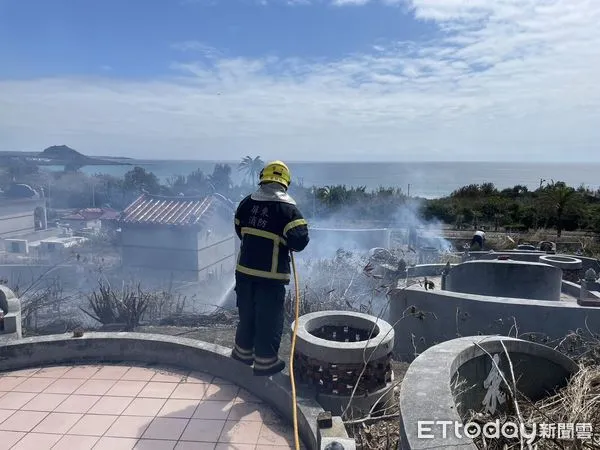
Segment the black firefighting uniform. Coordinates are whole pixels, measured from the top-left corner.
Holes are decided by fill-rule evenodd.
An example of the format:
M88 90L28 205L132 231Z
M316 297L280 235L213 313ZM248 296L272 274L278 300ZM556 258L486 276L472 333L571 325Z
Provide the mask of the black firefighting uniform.
M290 250L298 252L303 250L309 242L307 223L295 205L279 201L257 201L248 196L240 202L235 214L235 230L241 240L241 244L236 271L236 291L239 320L232 356L250 366L253 362L255 371L267 371L280 364L278 355L283 328L286 286L290 281Z

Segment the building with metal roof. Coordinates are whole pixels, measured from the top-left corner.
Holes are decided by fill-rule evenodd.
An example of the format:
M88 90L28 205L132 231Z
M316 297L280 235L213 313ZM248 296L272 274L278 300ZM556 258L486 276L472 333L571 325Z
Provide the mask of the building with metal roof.
M100 230L103 224L108 221L112 222L118 220L120 216L120 213L110 208L85 208L60 217L60 222L73 230L80 230L87 229Z
M234 270L235 265L236 241L233 224L234 204L222 196L214 195L203 197L166 197L147 194L143 194L125 209L118 220L118 225L121 229L122 260L124 268L135 269L145 277L149 276L189 281L198 281L211 277L219 277Z

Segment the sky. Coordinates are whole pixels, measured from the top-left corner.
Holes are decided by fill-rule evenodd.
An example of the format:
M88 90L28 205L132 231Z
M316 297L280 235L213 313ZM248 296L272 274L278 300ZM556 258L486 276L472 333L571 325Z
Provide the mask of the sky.
M39 151L49 146L65 144L89 155L116 155L147 159L236 160L245 155L296 161L600 161L600 0L0 0L0 150Z

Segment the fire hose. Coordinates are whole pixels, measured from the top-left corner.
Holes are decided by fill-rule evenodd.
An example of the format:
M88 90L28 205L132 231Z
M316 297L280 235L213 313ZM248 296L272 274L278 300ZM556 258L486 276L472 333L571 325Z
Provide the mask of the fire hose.
M295 261L293 252L290 252L294 278L295 292L295 311L294 315L295 317L292 338L289 363L290 371L290 376L292 392L292 406L293 428L294 434L295 450L300 450L300 444L298 427L297 408L296 385L294 371L294 357L299 318L299 307L300 299L299 286Z

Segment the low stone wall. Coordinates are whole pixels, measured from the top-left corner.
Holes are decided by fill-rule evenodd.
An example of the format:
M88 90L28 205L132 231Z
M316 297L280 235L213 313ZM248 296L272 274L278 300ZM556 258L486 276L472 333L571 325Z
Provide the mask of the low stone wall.
M252 369L235 361L230 358L231 349L220 346L195 340L170 336L135 333L86 333L83 337L75 338L70 335L55 335L22 339L0 346L0 371L16 370L47 365L98 362L134 362L163 365L190 370L203 371L230 381L247 390L273 407L284 417L291 422L293 406L289 378L281 374L269 378L253 376ZM298 389L298 419L301 438L307 447L314 449L318 448L317 425L317 416L324 411L312 398L310 394ZM343 429L343 434L337 441L348 443L348 436ZM345 447L351 450L353 442Z
M408 277L438 276L440 276L447 264L422 264L407 268ZM455 268L456 264L450 266Z
M486 401L486 394L491 391L484 384L486 379L495 374L496 365L504 374L506 379L511 380L508 357L512 363L518 390L534 401L542 398L554 389L565 385L571 375L577 372L578 367L572 360L548 347L517 339L492 336L473 336L451 340L428 349L411 364L402 382L400 394L400 437L399 448L404 450L437 448L441 449L456 448L471 450L477 449L472 440L460 432L460 437L453 432L456 424L466 424L468 410L483 411L493 414L505 405L500 404L498 409ZM443 437L441 421L450 421L449 432ZM460 389L460 381L475 389Z
M14 288L17 287L24 289L32 285L37 289L43 289L51 285L56 281L60 281L61 285L76 286L78 281L81 276L77 274L75 265L45 265L33 264L29 265L23 264L4 264L0 266L0 277L8 281L8 285Z
M579 298L581 290L581 285L577 284L578 283L563 280L561 284L561 292L562 292L571 296L575 298Z
M498 259L498 257L502 257L507 256L511 259L517 261L539 262L539 256L548 254L546 252L536 251L508 251L492 252L492 253L484 251L469 251L469 256L475 260L491 260Z
M438 290L427 290L417 284L409 287L395 290L390 293L390 309L388 321L394 325L395 333L395 354L403 360L410 361L428 348L436 344L462 336L499 334L526 337L532 336L538 342L546 342L562 338L569 333L587 327L592 330L600 328L600 308L579 306L576 302L534 300L497 297L491 297Z

